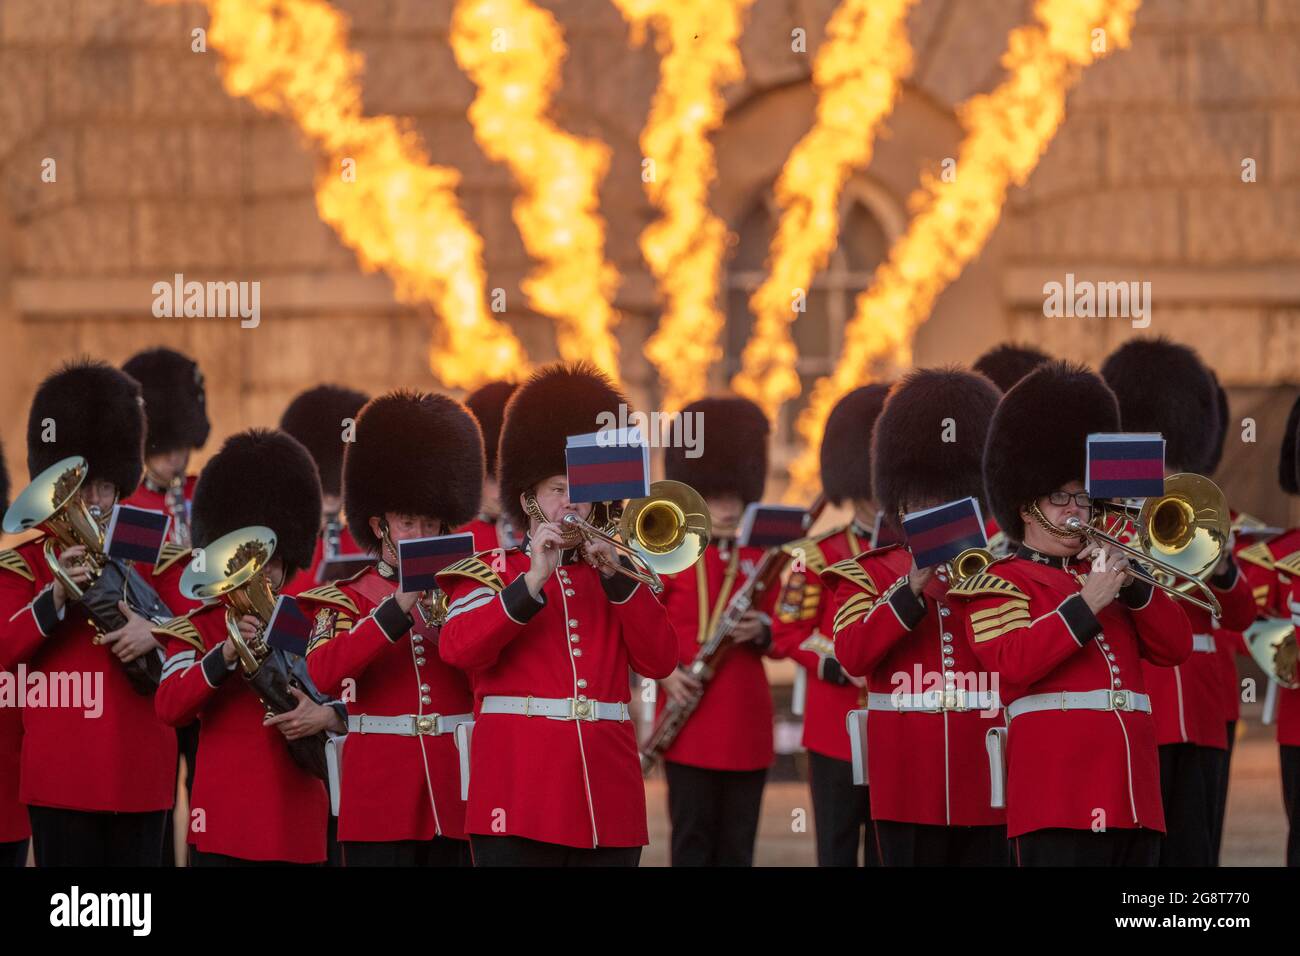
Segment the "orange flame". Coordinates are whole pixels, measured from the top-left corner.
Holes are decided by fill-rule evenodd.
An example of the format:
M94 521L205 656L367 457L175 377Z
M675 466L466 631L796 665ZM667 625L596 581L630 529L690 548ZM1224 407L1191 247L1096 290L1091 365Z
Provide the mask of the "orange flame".
M813 81L820 93L814 125L793 149L773 190L782 214L772 242L768 275L749 300L755 319L752 335L743 352L743 370L733 377L732 388L759 404L772 419L782 403L800 394L800 383L796 369L798 353L789 328L798 316L792 304L798 289L806 294L815 274L823 269L836 245L839 227L839 203L844 184L853 170L866 168L871 162L875 129L893 108L904 78L912 69L912 53L906 30L906 17L914 0L844 0L827 24L827 37L813 65Z
M909 366L913 334L931 312L935 299L980 251L999 220L1009 186L1026 182L1063 119L1066 94L1077 80L1080 70L1111 49L1127 47L1130 28L1140 0L1036 0L1034 22L1011 32L1002 64L1008 75L993 92L970 99L959 110L966 134L959 151L954 182L943 182L928 174L911 202L915 214L905 235L893 246L870 286L858 298L854 317L847 327L843 353L832 374L819 380L797 423L805 447L791 468L791 497L807 497L815 487L819 445L828 413L840 396L892 366ZM1094 31L1104 31L1104 50L1095 49Z
M489 158L507 165L522 189L514 205L514 217L526 249L539 266L521 285L532 308L556 321L558 350L564 359L588 359L618 379L618 343L612 330L619 317L611 305L619 280L616 269L604 259L605 225L598 211L598 190L608 168L610 149L601 142L569 135L547 118L566 52L563 33L553 15L526 0L460 0L454 9L450 42L458 63L479 89L468 115L478 141Z
M228 93L250 99L258 108L292 118L323 155L315 190L319 214L355 252L366 271L381 269L393 280L398 298L409 303L429 303L440 320L428 356L433 375L450 387L471 388L500 376L501 368L522 369L528 363L522 347L510 328L492 317L486 306L482 241L459 207L455 193L460 178L456 170L430 164L415 135L390 116L363 117L360 86L363 58L348 48L348 20L323 0L205 0L211 16L208 39L223 56L223 81ZM341 174L345 158L354 161L355 181Z
M654 167L643 175L647 194L662 216L643 231L639 246L666 302L657 329L645 345L645 355L656 366L664 389L664 406L672 411L705 392L709 367L723 355L719 342L726 320L717 306L720 268L727 244L727 226L708 209L709 190L717 171L709 134L721 124L726 109L720 88L743 77L743 68L737 45L743 18L754 0L612 0L633 29L633 43L643 43L646 25L653 25L661 58L660 80L640 142L643 154Z

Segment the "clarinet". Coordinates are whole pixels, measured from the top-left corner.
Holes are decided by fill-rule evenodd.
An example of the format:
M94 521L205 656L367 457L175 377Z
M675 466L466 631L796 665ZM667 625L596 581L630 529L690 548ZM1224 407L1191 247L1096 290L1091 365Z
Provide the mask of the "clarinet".
M165 493L165 505L172 519L171 536L174 543L182 548L190 548L191 542L190 509L184 493L186 476L181 475L171 479Z
M701 692L684 705L671 701L666 703L640 753L643 774L648 774L660 757L670 748L697 707L709 682L716 674L728 650L734 645L729 637L749 609L759 604L768 591L779 583L780 575L793 556L780 547L774 547L766 551L757 567L744 584L730 599L721 617L691 663L689 673L704 685ZM809 509L807 526L811 528L827 505L826 499L823 493L817 497Z

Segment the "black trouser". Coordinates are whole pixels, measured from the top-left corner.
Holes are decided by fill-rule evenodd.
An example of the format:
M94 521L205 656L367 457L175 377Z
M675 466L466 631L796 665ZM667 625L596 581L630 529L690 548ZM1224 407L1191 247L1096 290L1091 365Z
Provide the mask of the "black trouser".
M508 866L569 867L636 867L639 863L642 847L612 847L578 848L532 840L514 836L486 836L477 834L470 837L474 867Z
M860 865L860 847L864 850L865 865L874 866L879 861L870 814L869 788L852 783L852 763L809 751L809 781L814 814L817 865L823 867L850 867Z
M1211 853L1212 865L1218 866L1220 861L1223 827L1226 811L1230 772L1231 759L1235 742L1236 721L1228 721L1226 725L1227 737L1227 751L1215 751L1219 756L1216 780L1217 788L1214 812L1211 821Z
M274 860L251 860L222 854L199 851L196 847L190 846L190 866L196 868L253 867L303 867L320 866L321 864L307 864Z
M881 865L895 867L912 866L1009 866L1009 848L1005 826L943 826L876 820L874 824L879 850Z
M64 866L158 866L162 864L163 831L169 814L165 810L137 813L89 812L29 805L29 812L36 865L41 867Z
M178 746L178 777L180 756L185 755L186 776L184 781L188 808L192 792L196 761L199 728L198 721L194 721L177 729L176 734ZM175 855L174 837L175 839L174 813L175 807L167 811L167 818L164 830L162 857L164 867L174 865Z
M440 837L427 840L385 841L379 842L346 841L341 843L344 865L349 867L398 866L466 867L471 865L469 841Z
M1091 830L1057 829L1034 830L1012 840L1016 865L1023 867L1051 866L1118 867L1157 866L1160 857L1161 835L1158 831L1146 829L1115 829L1097 832Z
M1300 746L1281 745L1279 749L1284 807L1288 822L1288 833L1286 853L1286 866L1291 867L1300 867Z
M672 866L752 866L754 849L767 770L743 771L713 770L665 761L671 831L670 861Z
M1211 866L1212 817L1217 799L1218 755L1216 750L1189 743L1159 745L1160 780L1166 832L1161 844L1159 865L1164 867Z
M0 843L0 869L9 868L21 868L26 866L28 851L29 839L25 839L17 841Z

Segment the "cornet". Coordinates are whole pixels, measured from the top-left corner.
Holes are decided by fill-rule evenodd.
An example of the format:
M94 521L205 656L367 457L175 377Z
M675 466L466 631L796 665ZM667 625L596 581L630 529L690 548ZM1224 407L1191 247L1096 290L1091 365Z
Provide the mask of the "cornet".
M1217 616L1221 614L1220 604L1202 578L1214 570L1227 546L1230 529L1229 514L1223 494L1212 481L1197 474L1183 473L1165 478L1165 492L1161 497L1145 499L1139 509L1113 502L1094 502L1099 518L1118 518L1109 531L1070 517L1064 526L1092 540L1101 541L1153 567L1155 573L1149 574L1131 566L1129 572L1132 576L1185 600ZM1139 546L1134 547L1120 540L1112 531L1122 521L1132 521ZM1193 596L1192 591L1200 591L1207 600Z
M564 547L573 547L582 541L600 540L608 543L632 563L632 569L616 563L613 570L648 585L656 594L663 591L661 575L678 573L692 566L704 552L710 539L711 521L705 501L693 488L681 482L662 480L651 483L649 496L629 501L615 527L600 528L574 514L566 514L561 521ZM529 499L529 515L540 522L546 520L534 499Z

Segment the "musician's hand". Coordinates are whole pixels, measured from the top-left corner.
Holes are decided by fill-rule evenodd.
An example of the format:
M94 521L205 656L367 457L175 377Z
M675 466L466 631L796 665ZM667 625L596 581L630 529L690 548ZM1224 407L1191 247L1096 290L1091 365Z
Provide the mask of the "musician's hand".
M525 576L527 586L534 597L539 597L546 580L552 575L559 564L564 545L560 527L557 523L548 522L538 526L530 541L530 549L531 565Z
M107 645L117 658L125 664L161 647L152 634L152 622L138 614L124 601L118 601L118 608L127 619L123 627L102 635L99 639L100 644Z
M745 611L740 621L731 632L731 638L733 642L738 644L750 642L760 639L764 632L765 626L762 616L752 608Z
M1101 551L1100 562L1094 564L1094 569L1086 576L1080 593L1095 616L1118 597L1120 589L1128 580L1129 559L1113 549L1105 548Z
M421 592L403 592L399 591L395 593L394 598L398 606L405 612L409 614L414 606L421 597Z
M682 706L688 705L703 692L703 684L683 667L679 666L672 673L658 683L667 694L670 702Z
M264 719L264 726L275 727L289 740L295 740L313 735L337 725L337 714L332 708L316 703L296 686L290 685L289 690L298 703L294 710Z
M256 639L263 627L262 622L256 616L245 614L238 620L238 629L243 640L246 645ZM223 659L228 666L234 664L238 659L238 653L233 641L228 636L221 645Z
M585 540L582 548L584 558L590 564L601 572L604 577L609 578L615 574L618 563L618 553L610 542L598 539Z
M66 548L59 556L59 564L77 586L83 588L91 582L92 576L90 566L85 560L87 549L82 545ZM61 611L71 597L63 585L56 577L52 588L56 611Z
M919 596L924 589L930 582L934 576L935 570L933 566L922 569L918 568L913 557L911 570L908 575L908 584L914 595Z

